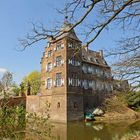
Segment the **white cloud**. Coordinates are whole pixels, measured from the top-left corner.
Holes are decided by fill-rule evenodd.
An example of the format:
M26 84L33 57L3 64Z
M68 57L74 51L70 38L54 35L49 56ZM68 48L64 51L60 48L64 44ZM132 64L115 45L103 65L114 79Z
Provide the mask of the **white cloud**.
M3 73L4 73L8 70L4 68L0 68L0 74Z

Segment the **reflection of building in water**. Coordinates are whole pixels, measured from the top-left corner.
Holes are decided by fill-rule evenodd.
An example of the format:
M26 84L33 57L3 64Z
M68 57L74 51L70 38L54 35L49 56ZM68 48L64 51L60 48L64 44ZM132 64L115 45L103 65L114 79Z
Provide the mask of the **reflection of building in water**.
M49 135L45 137L38 137L42 135L35 135L35 134L31 136L29 132L28 135L29 136L25 138L36 140L97 140L111 140L116 138L117 135L120 140L124 135L126 135L135 131L140 130L140 121L139 121L134 124L133 124L134 122L129 121L129 122L105 123L98 123L90 122L90 125L86 125L85 123L79 122L63 123L56 123L51 125L54 125L51 130ZM41 132L41 129L38 130ZM44 132L44 129L43 130Z

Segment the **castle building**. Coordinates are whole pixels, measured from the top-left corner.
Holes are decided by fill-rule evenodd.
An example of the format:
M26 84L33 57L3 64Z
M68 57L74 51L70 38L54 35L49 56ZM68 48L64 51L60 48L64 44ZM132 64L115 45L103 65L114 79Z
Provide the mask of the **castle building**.
M61 29L63 33L59 35L55 38L51 38L48 45L45 49L45 51L41 60L41 82L42 80L41 89L41 94L46 97L49 105L49 109L50 119L54 121L65 122L76 120L81 120L84 118L84 114L87 109L92 109L100 105L102 101L106 95L112 92L113 88L112 82L111 69L106 62L103 56L103 51L98 52L90 50L86 47L82 46L82 42L78 38L74 30L68 31L72 25L66 21Z

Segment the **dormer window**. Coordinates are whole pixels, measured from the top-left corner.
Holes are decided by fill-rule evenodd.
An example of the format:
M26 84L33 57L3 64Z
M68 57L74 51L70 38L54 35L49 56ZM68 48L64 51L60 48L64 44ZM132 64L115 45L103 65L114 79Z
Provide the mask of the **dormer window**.
M98 59L94 59L97 61L95 62L99 64L100 63Z
M91 59L89 56L88 58L89 62Z
M91 56L90 61L94 62L94 60Z
M73 43L71 42L69 43L68 44L68 48L72 48L73 47Z

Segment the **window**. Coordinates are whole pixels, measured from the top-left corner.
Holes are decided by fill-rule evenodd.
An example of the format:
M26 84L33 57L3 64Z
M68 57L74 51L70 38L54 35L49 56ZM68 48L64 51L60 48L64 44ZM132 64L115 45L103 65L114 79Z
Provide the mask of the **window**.
M98 59L94 59L96 60L96 63L100 63Z
M92 72L92 67L90 66L88 66L88 73L91 74Z
M50 89L52 86L52 80L53 79L49 78L47 80L47 89Z
M68 44L68 48L72 48L73 47L73 43L71 42L69 43Z
M61 86L62 82L61 77L62 79L62 73L57 73L56 76L56 86Z
M88 82L87 80L83 80L83 87L84 89L88 89L89 88L88 85L89 87Z
M57 108L60 108L60 102L57 103Z
M52 55L52 50L48 51L48 57L51 57Z
M100 84L98 80L96 83L96 89L99 90L100 86Z
M104 72L105 77L110 78L111 78L111 72L105 71L107 72Z
M68 64L70 64L74 66L80 66L81 64L81 62L76 60L73 58L72 59L68 59Z
M78 77L77 73L72 73L72 86L78 86Z
M78 77L77 73L72 73L72 78L73 78L77 79Z
M75 66L75 61L73 57L72 60L72 65Z
M90 61L94 62L94 59L92 58L90 58Z
M93 80L92 82L93 86L92 87L94 91L96 88L96 81Z
M48 63L47 67L47 71L51 71L52 67L52 63Z
M96 68L96 73L99 77L100 76L104 73L103 72L100 68Z
M77 102L74 102L73 105L73 106L76 110L77 106Z
M56 50L60 50L61 48L61 44L60 43L56 45Z
M56 66L60 66L62 61L62 57L61 56L57 56L59 57L56 57Z
M85 64L83 64L82 69L84 73L87 73L88 71L88 66Z

